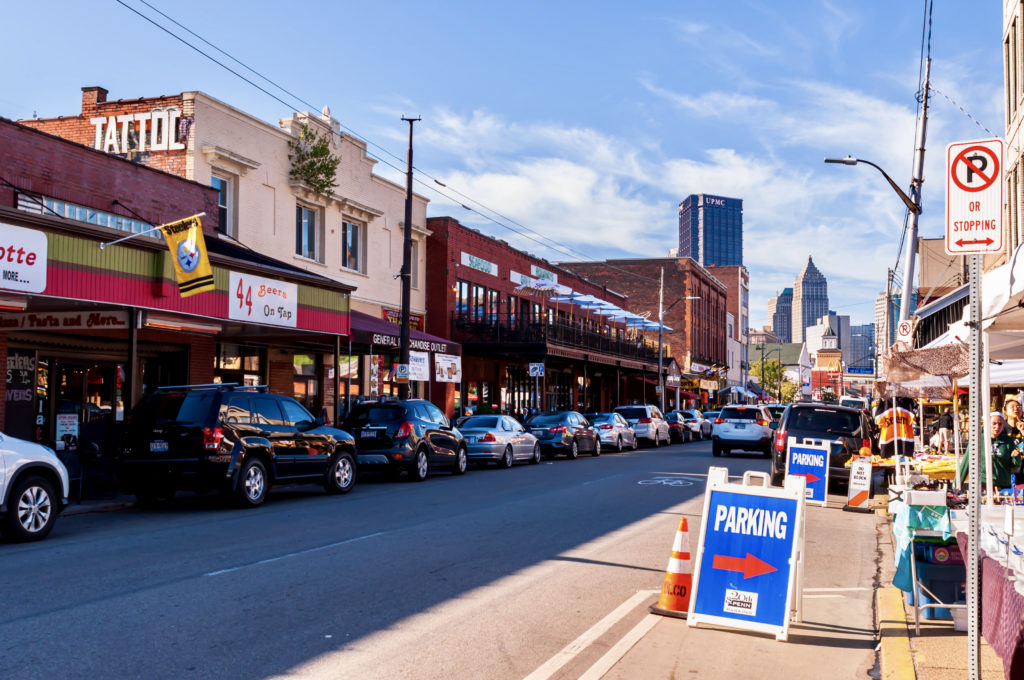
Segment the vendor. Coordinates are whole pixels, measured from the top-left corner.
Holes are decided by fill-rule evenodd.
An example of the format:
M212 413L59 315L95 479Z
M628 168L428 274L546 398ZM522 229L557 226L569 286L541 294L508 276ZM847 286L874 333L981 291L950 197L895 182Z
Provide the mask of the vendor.
M1013 398L1007 398L1004 402L1003 411L1006 417L1006 431L1008 435L1018 441L1024 440L1024 411L1019 401Z
M996 487L1007 487L1011 485L1010 475L1019 473L1021 468L1021 453L1017 448L1013 439L1005 430L1005 418L1001 412L995 411L991 413L992 451L992 467ZM966 480L969 461L969 455L965 455L961 461L960 472L961 478ZM983 458L980 462L980 472L982 483L986 480L985 462Z

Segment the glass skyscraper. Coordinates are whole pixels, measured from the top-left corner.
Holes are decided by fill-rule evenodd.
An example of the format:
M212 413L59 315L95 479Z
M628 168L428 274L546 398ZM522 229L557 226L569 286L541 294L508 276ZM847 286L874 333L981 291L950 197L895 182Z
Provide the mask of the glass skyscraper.
M730 266L743 265L742 246L742 200L703 194L689 195L679 206L679 240L678 257L689 257L703 266Z

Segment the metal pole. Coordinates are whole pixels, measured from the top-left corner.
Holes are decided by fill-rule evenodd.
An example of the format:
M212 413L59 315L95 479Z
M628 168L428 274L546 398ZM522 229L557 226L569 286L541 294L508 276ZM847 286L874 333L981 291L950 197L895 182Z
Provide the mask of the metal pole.
M926 59L920 117L918 128L918 135L915 152L914 174L911 186L911 197L918 210L910 213L910 227L907 234L907 249L900 312L900 321L908 319L910 314L911 297L913 282L918 230L918 221L921 203L921 186L923 182L923 174L929 90L930 58Z
M663 364L663 324L664 316L663 303L664 281L664 267L660 267L659 300L659 313L658 318L659 322L658 335L658 376L659 406L661 411L664 412L665 396L664 397Z
M968 670L970 680L980 680L979 656L980 652L980 581L979 538L981 503L980 458L984 444L980 425L984 415L985 396L981 392L982 355L981 306L981 255L969 255L969 312L970 316L969 385L970 422L969 427L968 474L970 485L968 497L968 556L966 566L967 575L968 649Z
M410 318L411 284L412 226L412 195L413 173L413 123L422 119L420 117L412 118L403 117L402 120L409 123L409 139L407 157L407 177L404 221L403 262L401 272L402 285L401 290L401 312L400 355L399 364L408 367L410 355ZM399 397L406 400L409 396L409 382L399 383Z

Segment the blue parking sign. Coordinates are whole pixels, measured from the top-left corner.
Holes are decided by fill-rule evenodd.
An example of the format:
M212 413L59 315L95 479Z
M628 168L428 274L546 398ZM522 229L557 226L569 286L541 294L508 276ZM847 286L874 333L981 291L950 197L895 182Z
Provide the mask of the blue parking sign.
M806 483L806 501L820 503L824 506L827 504L828 464L831 445L828 441L811 445L805 444L797 445L795 437L788 440L786 463L786 474L805 477Z
M790 479L784 489L728 484L726 473L713 479L709 473L694 585L688 623L695 626L703 622L776 634L777 639L786 639L793 600L796 563L803 534L803 485L799 479Z

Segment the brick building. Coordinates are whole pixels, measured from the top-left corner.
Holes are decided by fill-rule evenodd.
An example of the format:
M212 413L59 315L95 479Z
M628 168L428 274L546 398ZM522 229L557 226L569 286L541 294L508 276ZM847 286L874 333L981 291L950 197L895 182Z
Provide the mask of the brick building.
M586 294L622 309L628 308L625 294L595 282L464 226L451 217L428 218L427 269L432 273L427 282L427 331L452 338L463 346L463 373L461 383L447 388L446 403L457 411L486 406L519 412L538 403L542 409L608 410L618 404L655 399L657 348L652 332L642 333L582 305L565 301ZM543 296L531 291L531 283L542 279L560 286L560 296ZM529 376L530 363L544 363L544 377L536 379Z
M739 354L729 364L729 384L745 387L749 368L748 346L749 342L749 273L745 266L739 265L726 266L710 265L706 268L715 278L727 286L726 310L733 315L735 322L732 329L732 339L738 343Z
M353 289L210 237L217 212L216 190L0 118L0 243L27 251L22 263L5 259L0 287L0 349L8 363L6 398L0 401L0 422L5 433L53 446L73 469L103 460L115 445L116 426L145 390L161 385L221 381L268 385L272 391L293 395L297 383L315 381L319 398L310 408L331 407L335 387L324 372L307 375L296 368L298 356L317 356L323 366L337 359L338 338L348 334L348 295ZM178 293L170 253L158 231L142 235L151 226L206 212L202 222L216 289L183 298ZM240 306L238 290L252 290L253 309L261 309L259 284L286 292L287 319L266 320ZM100 246L133 233L141 235L118 245ZM257 350L251 354L238 352L243 343Z
M651 319L657 320L659 305L659 275L664 269L664 324L674 330L662 333L665 357L673 357L684 374L681 386L688 391L701 390L703 401L712 401L715 392L721 385L717 378L719 369L725 369L727 360L726 333L726 312L729 287L714 277L710 271L689 258L610 259L603 262L564 262L561 266L594 282L622 292L628 296L627 308L634 313L648 313Z

